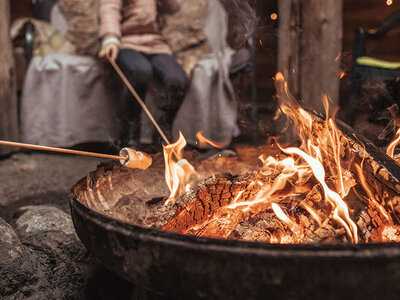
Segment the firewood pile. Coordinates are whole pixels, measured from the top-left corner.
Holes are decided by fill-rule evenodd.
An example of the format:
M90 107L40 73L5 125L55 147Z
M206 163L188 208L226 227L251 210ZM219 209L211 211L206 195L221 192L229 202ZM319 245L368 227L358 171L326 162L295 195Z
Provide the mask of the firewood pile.
M144 227L198 236L275 243L333 243L350 241L342 225L330 218L323 219L332 207L324 201L324 193L322 187L313 176L307 177L298 189L300 181L289 181L274 197L279 197L279 204L282 210L294 222L288 223L278 218L271 205L261 203L247 211L231 209L224 209L234 201L243 202L254 197L264 186L272 183L281 174L279 169L272 169L270 174L263 174L253 169L261 164L257 157L263 154L273 155L281 158L285 156L276 146L268 147L248 147L236 149L237 157L217 157L210 161L197 161L198 152L187 152L185 157L193 164L200 174L196 187L180 196L173 206L165 206L164 202L168 197L168 190L162 175L164 167L162 157L158 154L153 157L154 165L147 170L125 169L113 164L112 173L108 171L95 176L97 184L85 194L86 205L102 213L123 221ZM351 211L351 216L359 230L359 242L398 241L398 227L390 226L380 210L360 196L363 192L362 187L356 184L346 199ZM389 188L381 183L382 194L392 195L390 204L397 214L400 208L400 197ZM370 188L378 191L379 185L377 181ZM105 192L113 185L113 192ZM335 179L331 177L326 180L330 182ZM215 175L205 178L209 174Z

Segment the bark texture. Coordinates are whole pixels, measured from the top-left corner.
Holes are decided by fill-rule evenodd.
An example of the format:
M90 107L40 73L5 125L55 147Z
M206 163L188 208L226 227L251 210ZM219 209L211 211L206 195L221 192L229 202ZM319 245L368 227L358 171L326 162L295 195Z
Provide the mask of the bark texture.
M188 193L182 197L176 206L176 217L163 226L162 230L184 233L192 227L196 225L201 225L203 222L212 218L219 208L229 205L235 198L239 201L245 201L245 199L253 197L260 188L252 184L255 174L245 174L247 175L235 176L226 176L218 178L210 178L200 184L198 189L196 192ZM240 191L246 191L244 192L239 195ZM230 232L234 229L232 228L229 232Z
M278 69L288 81L289 88L294 95L303 102L303 107L324 113L324 108L321 100L323 92L331 97L334 104L338 104L339 92L339 81L338 77L342 44L343 29L342 24L342 0L328 0L324 1L314 0L280 0L279 5L279 45Z
M16 140L18 137L18 115L16 91L16 82L14 66L14 61L12 53L12 46L9 33L10 13L10 6L8 0L0 0L0 139L9 140ZM12 151L12 149L0 147L0 156L8 154Z

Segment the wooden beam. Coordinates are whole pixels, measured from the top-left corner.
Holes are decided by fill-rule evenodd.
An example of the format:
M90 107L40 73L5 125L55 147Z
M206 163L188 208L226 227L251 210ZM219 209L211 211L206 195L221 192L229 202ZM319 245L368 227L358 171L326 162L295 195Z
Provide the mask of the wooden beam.
M322 103L322 93L327 94L333 101L334 106L339 103L339 81L338 77L342 47L343 28L342 23L342 0L279 0L279 16L278 69L288 81L289 88L294 96L301 100L303 107L320 112L325 112Z
M16 91L16 81L14 61L12 50L12 45L9 31L10 25L10 5L9 0L0 0L0 139L9 140L18 140L18 109ZM13 149L11 148L2 147L0 150L0 155L5 155L10 153Z

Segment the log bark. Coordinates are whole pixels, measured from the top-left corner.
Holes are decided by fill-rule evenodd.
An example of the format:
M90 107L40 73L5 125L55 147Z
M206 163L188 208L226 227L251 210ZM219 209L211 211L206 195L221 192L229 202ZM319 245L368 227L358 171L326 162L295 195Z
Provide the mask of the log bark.
M253 196L259 191L259 187L252 184L256 175L252 173L238 176L225 176L217 178L210 178L201 183L196 191L183 195L175 205L175 217L162 227L163 230L181 233L185 233L194 226L201 226L203 222L211 219L219 208L229 205L235 198L239 197L238 201L242 201ZM246 192L239 195L242 190ZM234 229L232 228L229 233Z
M300 56L301 20L301 0L283 0L278 2L279 17L278 40L278 71L282 72L288 83L289 88L292 94L298 99L301 97L300 90L300 77L297 72L300 70Z
M9 140L17 140L18 136L18 115L16 89L16 83L14 63L12 52L12 46L9 32L10 16L10 5L8 0L0 0L0 139ZM12 149L0 147L0 156L8 154L12 151Z
M334 104L338 104L339 92L339 81L338 77L340 61L340 55L342 48L342 0L279 0L279 15L280 21L279 25L278 58L278 71L282 72L288 83L289 88L295 97L302 100L304 108L310 109L319 112L324 112L324 108L321 100L323 92L331 97Z

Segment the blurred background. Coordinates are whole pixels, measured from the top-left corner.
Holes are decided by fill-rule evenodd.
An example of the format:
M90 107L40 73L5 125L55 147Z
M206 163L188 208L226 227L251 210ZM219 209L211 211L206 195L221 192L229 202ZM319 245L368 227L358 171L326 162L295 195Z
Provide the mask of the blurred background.
M301 4L302 1L281 1L280 7L278 1L268 0L250 0L250 5L255 11L257 21L253 31L249 33L254 38L256 50L255 57L256 84L257 94L253 95L251 89L252 79L251 72L245 72L232 78L239 103L238 131L232 143L241 144L264 144L268 137L281 135L273 119L277 109L277 104L273 82L273 78L279 68L279 28L282 14L288 14L278 10L287 5L302 7L302 17L322 9L315 5L314 9ZM339 50L337 54L338 67L339 96L332 95L334 104L341 106L338 117L349 122L349 117L345 118L350 105L351 94L354 89L351 85L351 75L353 67L353 48L355 44L355 37L354 33L357 28L362 28L366 31L377 28L399 11L400 5L399 1L393 0L373 0L369 1L353 0L347 0L329 4L340 8L340 13L336 15L336 24L340 24L337 29L341 42L334 46ZM386 109L399 101L398 96L398 85L396 80L388 80L382 77L369 80L363 83L363 88L355 101L355 110L353 115L351 108L350 113L354 118L352 125L361 130L369 128L364 134L378 144L382 145L392 138L394 132L388 133L383 140L376 138L386 126L393 114L389 119ZM393 21L392 28L383 37L367 39L365 48L367 56L390 62L400 61L400 45L398 41L400 30ZM11 2L11 11L10 24L21 18L49 18L49 7L57 1L46 1L15 0ZM17 68L17 86L19 97L22 95L26 70L25 37L22 30L13 42L13 51ZM87 33L82 28L88 25L87 20L70 17L75 13L71 8L69 20L76 23L67 25L67 40L80 43ZM292 24L289 26L298 26L297 31L298 36L311 34L303 31L302 24ZM88 1L85 6L94 13L95 1ZM315 80L311 73L309 78L301 78L302 82ZM322 56L327 49L319 49L318 55ZM69 6L60 1L61 6L65 9ZM302 36L305 41L301 42L305 45L307 41L307 36ZM295 96L301 97L302 93L294 92ZM235 14L236 21L241 17ZM76 38L79 34L84 35L80 38ZM327 15L327 19L335 17ZM72 1L76 4L80 1Z

